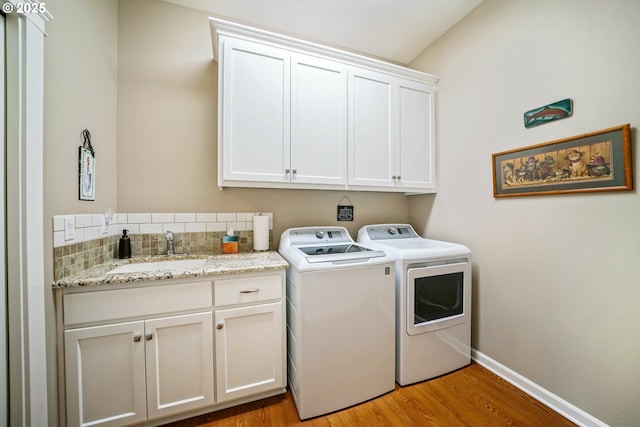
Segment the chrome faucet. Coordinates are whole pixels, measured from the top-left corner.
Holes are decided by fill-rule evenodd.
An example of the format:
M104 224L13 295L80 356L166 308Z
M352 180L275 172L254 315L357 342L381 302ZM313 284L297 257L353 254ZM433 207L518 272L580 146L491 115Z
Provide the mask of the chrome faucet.
M174 255L174 243L175 237L173 232L172 231L168 231L165 233L165 237L167 245L167 255L172 256L170 255Z

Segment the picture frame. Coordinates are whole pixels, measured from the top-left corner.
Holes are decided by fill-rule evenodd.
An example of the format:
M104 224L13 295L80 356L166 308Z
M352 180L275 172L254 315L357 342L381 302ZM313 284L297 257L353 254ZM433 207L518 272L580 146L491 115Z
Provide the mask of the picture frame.
M492 154L493 167L493 192L495 198L505 197L615 191L627 191L633 189L631 156L630 123L619 126L521 148Z
M89 149L83 147L79 147L79 200L94 201L95 199L95 157Z

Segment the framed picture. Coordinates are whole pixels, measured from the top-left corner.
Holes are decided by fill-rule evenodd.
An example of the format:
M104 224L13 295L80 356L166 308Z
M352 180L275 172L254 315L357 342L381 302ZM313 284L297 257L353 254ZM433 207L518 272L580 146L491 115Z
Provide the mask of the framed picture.
M493 170L494 197L509 197L589 192L620 191L633 190L632 175L630 131L630 124L620 126L513 150L492 154Z
M79 147L79 199L91 201L95 200L95 157L88 148Z

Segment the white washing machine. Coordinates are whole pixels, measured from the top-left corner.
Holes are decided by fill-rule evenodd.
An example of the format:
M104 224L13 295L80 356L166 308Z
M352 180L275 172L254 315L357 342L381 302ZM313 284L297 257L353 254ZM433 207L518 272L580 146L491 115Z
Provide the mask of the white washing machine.
M396 261L396 381L402 386L425 380L459 369L470 363L471 328L471 251L463 245L423 238L408 224L379 224L362 227L358 234L358 242L388 252Z
M395 261L382 250L368 248L354 242L345 227L305 227L286 230L281 236L279 252L290 264L286 274L287 303L288 375L289 387L301 419L310 418L345 408L395 390Z

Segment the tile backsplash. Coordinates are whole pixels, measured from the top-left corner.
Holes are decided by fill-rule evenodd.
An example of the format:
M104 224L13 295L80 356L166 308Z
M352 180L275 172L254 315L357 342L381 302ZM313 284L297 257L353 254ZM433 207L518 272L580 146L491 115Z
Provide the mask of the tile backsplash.
M260 214L269 216L269 248L273 250L273 217L271 213L224 212L226 213L115 213L106 225L104 214L57 215L53 217L54 275L54 280L59 280L114 258L118 258L118 249L119 239L123 229L127 229L131 240L132 256L149 256L166 253L166 241L163 233L171 230L175 235L175 252L194 254L221 254L221 239L231 227L239 240L239 252L253 251L253 216ZM71 225L65 234L65 220Z

